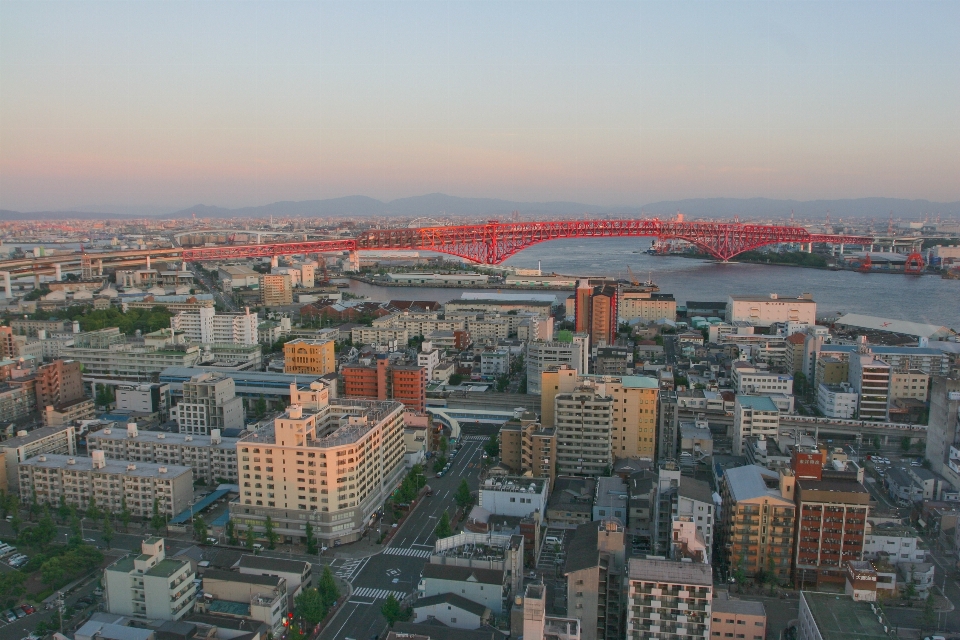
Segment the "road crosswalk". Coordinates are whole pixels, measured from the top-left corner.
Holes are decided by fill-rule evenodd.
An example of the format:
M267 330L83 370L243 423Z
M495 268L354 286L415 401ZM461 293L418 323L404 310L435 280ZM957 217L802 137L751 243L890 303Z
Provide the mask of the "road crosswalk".
M465 436L461 439L464 441L479 442L485 442L489 441L489 436L473 435L475 436Z
M352 597L365 598L371 598L375 600L380 599L386 599L390 594L394 595L397 600L402 600L406 596L405 592L380 589L362 587L357 589L353 592Z
M358 567L363 563L364 559L356 559L352 560L348 560L338 567L335 567L334 574L344 580L350 580L354 574L358 571Z
M388 547L383 552L384 554L389 555L412 556L410 557L428 558L431 556L431 550L423 549Z

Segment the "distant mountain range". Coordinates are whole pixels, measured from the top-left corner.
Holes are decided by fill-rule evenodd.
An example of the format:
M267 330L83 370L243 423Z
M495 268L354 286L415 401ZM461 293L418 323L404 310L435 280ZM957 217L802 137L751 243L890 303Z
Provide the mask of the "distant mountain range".
M592 215L634 217L671 217L679 211L689 218L718 218L729 219L738 216L744 220L756 219L787 218L792 210L796 218L823 218L828 211L833 221L843 218L887 217L892 210L894 218L919 220L925 215L960 216L960 202L942 203L920 200L873 198L803 201L760 198L745 199L727 198L690 199L650 203L640 207L607 207L571 202L522 202L484 198L464 198L436 193L383 202L366 196L355 196L318 200L276 202L271 204L233 209L200 204L176 212L147 216L143 212L152 208L138 207L128 215L118 213L119 206L109 213L88 210L22 212L0 209L0 220L119 219L154 217L158 219L264 217L401 217L486 216L504 218L516 210L523 216L551 216L564 217Z

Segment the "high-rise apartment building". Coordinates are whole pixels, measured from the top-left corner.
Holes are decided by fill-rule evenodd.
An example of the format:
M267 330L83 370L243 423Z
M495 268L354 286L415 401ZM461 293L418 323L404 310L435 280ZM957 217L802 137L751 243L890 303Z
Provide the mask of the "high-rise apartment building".
M658 420L656 462L661 463L667 460L676 460L679 456L679 409L676 391L661 391L658 400Z
M260 274L259 279L260 301L263 306L267 307L287 305L293 304L293 297L292 293L293 285L290 274Z
M378 355L375 365L349 365L341 367L341 372L345 397L373 398L381 400L395 400L416 411L421 412L425 411L427 378L425 368L418 365L410 365L393 362L385 355Z
M754 577L762 573L774 572L781 581L789 581L794 535L796 507L794 500L794 478L791 474L783 475L756 465L749 465L725 470L719 491L723 502L722 519L718 533L729 575L741 569L747 577Z
M543 372L558 368L565 365L575 370L580 374L587 374L589 365L590 340L586 333L573 335L571 341L557 340L550 342L531 342L527 344L526 366L528 393L533 394L541 394L541 377Z
M613 398L601 394L594 388L587 386L574 391L557 395L555 401L555 426L557 434L557 463L561 475L601 476L606 475L613 464L613 429L614 403Z
M162 515L173 516L188 508L193 498L193 474L191 468L177 465L160 465L152 463L107 460L102 451L91 451L91 457L75 457L52 454L42 454L21 462L19 466L19 484L21 495L28 496L35 495L38 503L57 506L63 498L67 505L86 511L94 500L99 509L118 514L122 509L124 498L127 507L133 516L147 518L152 517L155 500Z
M57 360L53 362L39 367L36 376L36 391L38 410L43 411L48 405L57 409L84 398L81 366L79 362L70 360Z
M316 381L308 390L290 389L292 403L285 413L268 426L242 438L237 446L241 491L239 501L230 504L231 518L242 528L253 527L259 536L264 530L268 515L283 540L304 542L306 525L309 521L317 538L330 545L359 539L371 518L399 483L404 471L404 405L394 401L331 399L325 384Z
M556 429L544 427L536 421L536 413L526 412L518 418L509 421L501 428L499 436L500 452L500 462L519 475L528 472L534 477L549 477L551 489L556 475Z
M863 560L866 521L869 513L870 495L862 483L862 476L855 472L827 470L823 468L824 461L822 451L815 450L807 452L794 451L792 463L796 486L795 499L797 514L793 574L796 585L828 583L843 584L845 580L845 569L848 562Z
M188 382L184 382L182 400L171 411L171 416L178 424L180 433L199 435L209 435L212 429L238 429L244 427L244 411L242 399L236 396L234 379L218 373L206 372L192 376Z
M870 353L861 353L851 354L849 361L849 382L852 387L859 395L859 420L887 421L889 417L889 402L891 367Z
M581 333L589 334L592 325L591 324L590 314L592 309L591 300L593 289L588 280L584 279L578 281L574 295L575 305L575 314L574 319L576 332Z
M626 618L625 638L629 640L644 640L655 639L672 640L679 637L692 639L709 640L711 636L711 622L713 591L713 581L710 564L651 558L631 558L627 567Z
M613 518L581 524L576 530L567 550L564 572L567 582L567 617L581 619L581 640L617 640L624 637L623 628L623 603L622 583L625 571L624 526Z
M601 346L615 344L618 327L618 289L616 285L603 285L595 288L591 297L590 328L590 337L592 345Z
M137 555L127 555L119 559L105 569L103 574L105 609L112 614L144 620L178 620L191 611L196 595L195 574L189 559L166 558L165 541L161 538L151 537L141 542L141 553Z
M256 313L251 314L248 308L242 313L231 313L219 314L211 307L206 307L191 311L181 311L170 319L171 330L182 332L186 341L205 345L226 344L253 345L258 344L258 331L259 319Z
M659 386L655 379L643 376L577 375L575 370L569 367L561 367L541 374L541 418L545 426L556 420L555 407L557 395L571 393L579 387L586 385L591 386L600 394L612 398L614 403L611 430L611 451L615 458L637 457L650 460L654 460L657 443L657 417Z
M298 338L284 343L284 373L301 374L306 373L318 375L325 375L336 371L336 359L333 340L314 340Z

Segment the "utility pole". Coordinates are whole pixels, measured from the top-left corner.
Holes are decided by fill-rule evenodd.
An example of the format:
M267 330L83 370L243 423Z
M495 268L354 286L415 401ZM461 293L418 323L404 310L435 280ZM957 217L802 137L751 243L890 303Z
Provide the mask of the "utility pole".
M63 591L58 591L57 596L57 605L59 621L59 625L60 633L63 634L63 619L65 611L65 607L63 595Z

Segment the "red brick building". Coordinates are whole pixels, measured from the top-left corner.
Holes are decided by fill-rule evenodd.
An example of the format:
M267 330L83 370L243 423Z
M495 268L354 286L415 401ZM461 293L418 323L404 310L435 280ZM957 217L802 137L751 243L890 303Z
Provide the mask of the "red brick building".
M386 356L378 356L375 366L359 365L346 365L341 370L345 397L360 397L400 401L408 408L421 412L425 411L425 398L427 381L425 368L416 365L392 364Z

